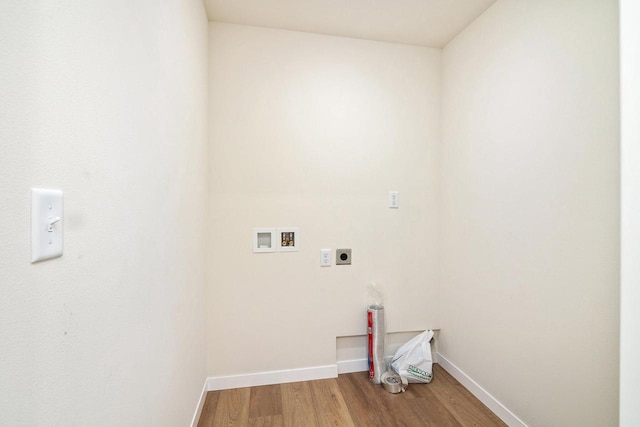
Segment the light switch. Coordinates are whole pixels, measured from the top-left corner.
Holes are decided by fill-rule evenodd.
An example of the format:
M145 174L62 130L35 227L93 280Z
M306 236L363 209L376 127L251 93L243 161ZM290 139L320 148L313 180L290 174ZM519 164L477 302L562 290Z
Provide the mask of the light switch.
M32 263L62 256L63 252L63 192L59 190L42 189L32 188L31 195L31 261Z

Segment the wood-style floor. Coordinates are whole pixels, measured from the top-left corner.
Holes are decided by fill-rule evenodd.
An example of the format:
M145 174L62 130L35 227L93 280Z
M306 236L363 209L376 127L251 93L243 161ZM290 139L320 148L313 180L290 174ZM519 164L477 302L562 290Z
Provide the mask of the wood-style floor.
M227 426L293 426L297 427L318 426L506 426L503 422L458 382L438 365L434 363L434 380L429 384L410 384L406 393L390 394L379 385L374 385L369 381L367 372L363 372L339 375L337 379L329 379L208 392L198 427Z

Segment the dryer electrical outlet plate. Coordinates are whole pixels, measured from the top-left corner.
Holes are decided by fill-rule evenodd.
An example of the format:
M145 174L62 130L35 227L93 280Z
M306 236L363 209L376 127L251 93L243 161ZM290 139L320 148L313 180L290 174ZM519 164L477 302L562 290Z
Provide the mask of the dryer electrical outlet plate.
M62 256L63 252L63 192L60 190L56 190L32 188L31 195L31 261L32 263Z
M336 265L351 265L351 249L337 249L336 252Z

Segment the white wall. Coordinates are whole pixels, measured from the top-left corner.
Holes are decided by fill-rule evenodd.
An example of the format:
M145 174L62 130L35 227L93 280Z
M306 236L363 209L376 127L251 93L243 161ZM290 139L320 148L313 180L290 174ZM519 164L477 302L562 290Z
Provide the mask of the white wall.
M592 426L617 425L618 416L619 212L618 44L617 2L561 0L503 1L498 1L443 50L442 262L440 352L527 423L536 426Z
M389 331L413 331L436 326L439 159L440 51L426 48L235 25L214 23L210 24L210 138L209 211L211 251L209 255L208 312L208 371L213 376L327 365L336 363L336 336L366 334L367 282L374 280L386 290L387 326ZM252 227L289 226L300 227L300 253L252 254ZM353 265L320 268L320 248L353 248ZM400 190L400 210L387 208L389 190Z
M621 156L622 182L621 195L622 199L621 256L621 329L620 390L620 426L629 427L640 425L640 406L638 402L640 398L640 327L640 261L640 215L640 168L640 109L640 50L640 28L637 24L640 19L640 3L633 0L622 0L620 4L621 90Z
M41 426L168 426L189 425L205 379L204 239L200 232L205 222L207 23L201 0L176 0L159 2L83 1L30 2L3 0L0 7L0 269L0 426ZM30 265L30 187L61 188L65 193L65 245L63 258Z

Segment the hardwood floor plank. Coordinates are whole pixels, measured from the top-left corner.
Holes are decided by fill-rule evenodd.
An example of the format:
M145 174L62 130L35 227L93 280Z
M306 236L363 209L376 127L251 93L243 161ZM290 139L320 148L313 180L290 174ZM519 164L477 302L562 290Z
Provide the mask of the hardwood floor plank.
M459 427L460 425L444 406L435 398L429 400L425 392L428 386L425 384L410 384L406 392L397 394L390 394L381 386L376 389L376 394L380 394L380 399L385 402L385 406L388 410L392 417L394 426L401 426L412 427L416 426L435 427L453 426Z
M253 387L251 389L250 401L249 418L256 418L282 415L282 406L281 389L280 385L269 385L265 386Z
M387 400L384 400L379 392L387 393L381 386L373 384L369 379L367 372L360 372L340 375L337 380L339 387L350 413L354 426L391 426L396 425L388 406Z
M482 427L507 426L501 420L456 380L445 371L438 365L434 365L434 380L430 385L431 390L436 397L456 419L463 426L475 426ZM440 381L435 381L435 377L439 377Z
M335 379L327 379L323 380L312 381L310 384L317 415L318 419L318 425L322 427L329 426L339 426L350 427L354 426L351 416L339 387Z
M449 411L437 398L433 393L431 387L434 381L443 381L435 376L431 384L410 384L404 395L407 399L407 403L414 415L426 425L449 427L460 427L461 425ZM417 399L419 403L414 404L412 399Z
M198 427L209 427L213 426L213 422L220 394L220 391L209 391L206 396L205 401L201 415L198 423Z
M264 416L252 418L249 418L248 427L283 427L284 423L282 415L272 415L268 416Z
M406 399L403 402L407 415L402 417L404 420L406 418L409 424L407 425L414 425L440 427L461 427L461 425L449 411L433 397L434 402L426 398ZM423 384L417 384L418 387L425 388L429 386Z
M281 384L282 403L282 407L284 426L290 426L294 427L305 426L314 426L318 425L318 421L310 388L309 382L297 382L293 383Z
M223 426L227 427L234 426L239 426L243 427L248 424L249 416L250 394L252 388L239 388L241 389L222 390L220 394L212 426L215 427Z

